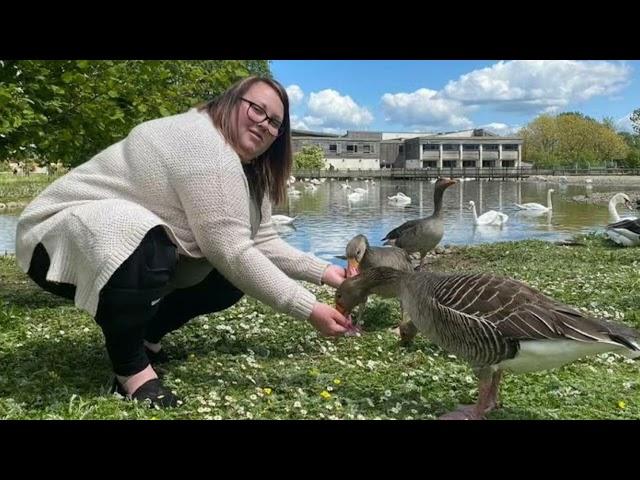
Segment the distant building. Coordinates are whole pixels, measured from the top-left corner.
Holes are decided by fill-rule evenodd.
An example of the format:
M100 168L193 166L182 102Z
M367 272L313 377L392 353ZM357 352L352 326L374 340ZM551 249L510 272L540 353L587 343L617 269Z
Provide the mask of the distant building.
M467 130L434 134L418 133L393 133L348 131L346 135L340 135L298 130L292 130L293 151L297 152L305 145L316 145L322 148L325 154L326 168L358 170L363 169L396 168L418 169L429 168L460 168L521 167L523 138L515 136L499 136L484 129Z

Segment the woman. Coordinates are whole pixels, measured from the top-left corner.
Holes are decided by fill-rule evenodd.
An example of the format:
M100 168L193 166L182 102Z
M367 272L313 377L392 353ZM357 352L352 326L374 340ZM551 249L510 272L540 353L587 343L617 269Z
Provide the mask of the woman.
M102 329L108 354L116 375L115 390L130 398L150 400L152 405L175 406L179 399L164 387L150 363L167 359L160 342L164 335L177 329L195 316L228 308L246 294L298 319L307 319L323 335L341 335L351 326L347 319L332 307L317 301L314 295L291 278L337 286L345 279L345 270L294 249L281 240L270 224L271 203L284 201L292 162L288 97L282 85L268 78L250 77L238 82L206 105L178 115L152 120L136 126L125 139L111 146L51 184L24 211L18 223L16 249L18 265L43 289L74 300L76 305L90 313Z

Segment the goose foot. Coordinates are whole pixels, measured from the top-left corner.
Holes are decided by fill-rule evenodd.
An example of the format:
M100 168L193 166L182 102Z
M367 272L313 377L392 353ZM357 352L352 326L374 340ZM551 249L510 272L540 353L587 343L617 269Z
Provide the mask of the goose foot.
M477 405L461 405L455 410L451 412L447 413L443 415L438 418L440 420L481 420L485 419L484 414L480 413L478 409Z

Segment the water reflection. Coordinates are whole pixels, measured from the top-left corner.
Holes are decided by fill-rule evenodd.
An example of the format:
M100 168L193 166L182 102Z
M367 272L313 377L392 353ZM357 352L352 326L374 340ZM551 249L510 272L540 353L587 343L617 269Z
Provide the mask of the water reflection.
M547 240L565 239L576 233L602 230L609 221L607 205L589 205L570 201L572 196L584 195L587 189L584 184L574 185L512 181L474 181L459 182L446 190L443 199L445 232L442 243L459 245L535 238ZM350 189L342 189L341 182L328 180L313 190L305 190L302 181L292 186L301 192L301 196L289 198L285 205L274 208L274 212L292 217L297 216L295 227L281 226L277 228L283 238L296 247L331 261L336 261L333 256L343 254L347 241L358 233L366 234L372 245L378 245L387 232L406 221L427 216L433 212L433 200L434 184L428 181L394 180L376 180L375 184L361 180L349 182ZM508 223L503 227L475 227L472 212L467 208L469 200L475 201L478 215L493 209L509 215ZM0 216L0 253L14 252L16 213ZM538 202L546 206L546 191L551 187L555 189L552 212L527 212L516 210L514 203ZM402 206L390 204L387 197L403 192L412 199L409 205ZM361 187L367 191L358 202L349 202L348 194ZM591 186L591 192L618 192L620 187ZM640 185L636 188L626 188L627 193L640 190Z

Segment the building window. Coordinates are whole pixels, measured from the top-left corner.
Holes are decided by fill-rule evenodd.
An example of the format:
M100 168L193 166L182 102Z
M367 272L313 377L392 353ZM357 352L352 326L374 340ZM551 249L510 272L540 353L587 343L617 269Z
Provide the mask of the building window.
M437 162L435 161L423 161L422 164L423 168L436 168L437 166Z
M495 160L483 160L482 165L483 167L487 168L491 168L495 167Z
M443 150L446 151L454 151L459 149L459 146L454 144L443 144Z
M333 153L337 153L337 144L329 144L329 152Z
M483 145L483 150L486 151L498 151L498 145L496 144L485 144L487 145Z
M513 168L515 165L515 161L513 160L503 160L502 162L502 166L508 168Z
M455 168L456 166L456 161L454 160L444 160L443 163L443 168Z
M398 151L401 155L404 151L404 145L399 145L399 149Z
M464 144L463 147L463 151L475 151L479 150L479 145L477 144Z
M502 148L507 151L517 151L518 149L518 145L516 144L504 144Z
M369 154L367 153L371 153L371 145L363 145L362 149L362 153Z
M423 151L430 151L439 150L439 145L437 144L423 144L422 147Z
M463 161L463 168L476 167L476 161L474 160L467 160Z
M353 144L347 144L347 153L357 153L358 150L357 145Z

